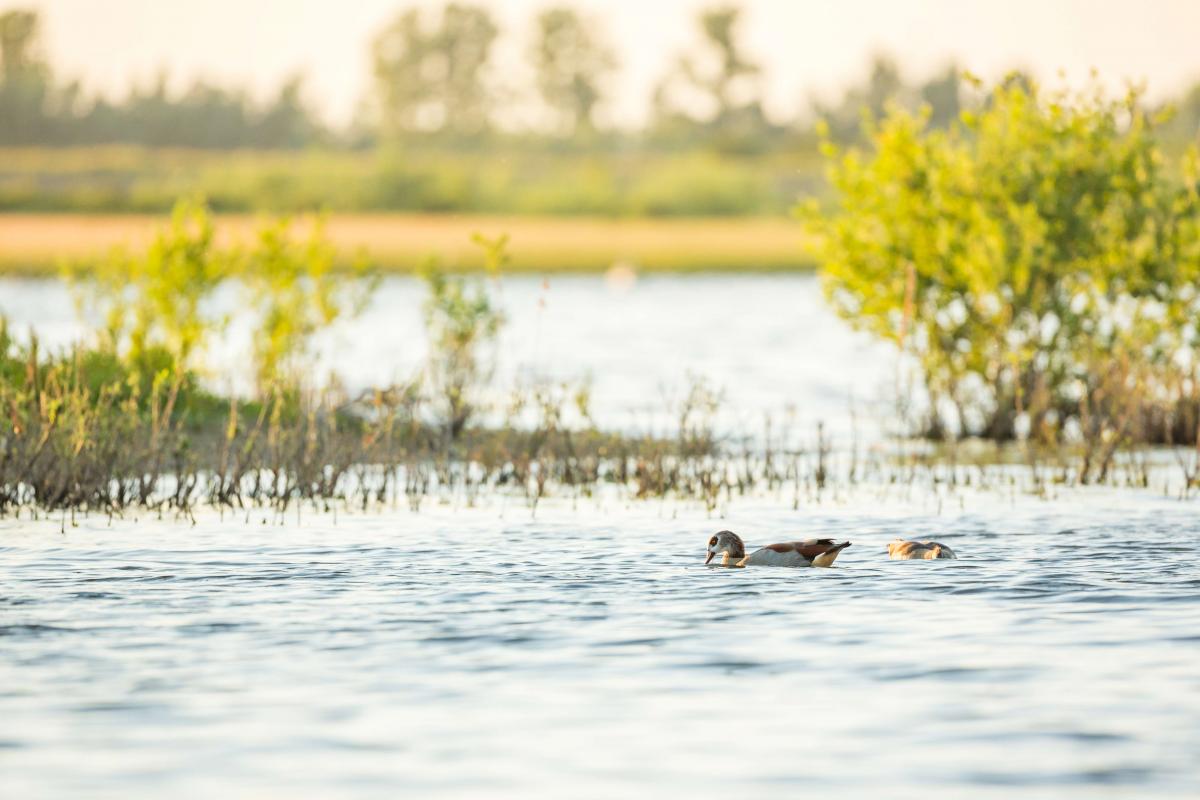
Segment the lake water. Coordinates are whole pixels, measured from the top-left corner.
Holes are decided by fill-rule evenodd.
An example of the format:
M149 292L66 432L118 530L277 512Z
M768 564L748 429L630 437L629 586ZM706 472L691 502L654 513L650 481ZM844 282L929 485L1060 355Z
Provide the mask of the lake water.
M1052 503L1025 500L1012 507L982 498L953 514L867 502L797 511L748 504L721 521L658 504L542 510L536 520L520 507L307 518L280 525L211 517L199 522L84 520L60 535L60 521L0 521L0 797L619 797L794 797L805 794L869 797L1195 797L1200 790L1200 529L1194 504L1100 493ZM855 542L830 570L704 568L707 535L728 525L757 543L825 533ZM914 530L953 545L958 561L888 562L883 543Z
M0 520L0 797L797 797L1194 797L1200 794L1200 520L1196 503L1138 491L1063 490L1054 501L992 494L925 497L866 489L793 510L789 500L741 500L716 520L692 506L602 499L574 506L544 502L535 520L522 502L496 497L475 510L427 504L420 511L286 517L201 515L196 525L168 519ZM612 288L597 279L512 280L501 291L512 322L502 352L502 381L533 373L593 376L599 418L612 425L651 425L663 394L695 371L726 387L730 424L753 424L763 412L792 405L802 421L844 422L849 401L866 402L891 380L894 358L829 318L809 277L646 279L631 289ZM405 376L421 361L420 290L413 282L389 281L368 313L328 335L320 357L354 384ZM755 544L827 534L854 542L831 570L723 569L702 566L707 537L728 526ZM66 292L55 285L0 281L0 311L59 345L80 334ZM884 543L910 533L940 539L960 552L957 562L888 562ZM235 353L249 331L233 330L217 352Z
M892 350L850 330L826 308L813 275L710 275L686 277L648 277L626 286L592 276L505 279L495 295L508 320L498 351L497 396L502 403L513 384L541 379L591 380L594 415L603 426L643 430L671 423L670 406L683 398L690 375L701 376L726 395L721 423L730 429L760 431L766 412L780 417L791 408L797 426L812 430L817 421L845 431L854 407L861 423L895 384L896 359ZM410 379L418 372L428 350L423 327L424 285L414 279L392 278L384 281L369 307L360 317L340 323L317 340L315 375L335 373L352 389ZM60 282L0 279L0 312L19 336L33 326L48 347L62 347L86 335L69 292ZM210 383L221 389L247 390L249 341L254 332L248 319L236 319L208 354ZM219 311L234 309L236 296L229 292L218 298Z

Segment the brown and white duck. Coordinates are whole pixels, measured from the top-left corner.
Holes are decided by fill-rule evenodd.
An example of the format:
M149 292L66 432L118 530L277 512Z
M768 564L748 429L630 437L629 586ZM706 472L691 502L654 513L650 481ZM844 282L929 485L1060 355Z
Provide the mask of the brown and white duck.
M759 566L810 567L830 567L841 551L850 545L849 541L837 544L831 539L815 539L773 544L754 551L747 556L745 546L741 538L733 531L723 530L712 536L708 544L706 564L710 563L716 555L722 554L721 566L732 567Z
M952 549L941 543L930 541L907 541L897 539L887 545L889 557L894 560L921 560L944 559L957 559L956 555Z

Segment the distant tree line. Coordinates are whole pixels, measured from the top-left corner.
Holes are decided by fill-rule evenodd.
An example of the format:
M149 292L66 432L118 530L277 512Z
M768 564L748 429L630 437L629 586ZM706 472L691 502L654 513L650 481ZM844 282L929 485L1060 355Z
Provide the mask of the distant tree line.
M319 142L330 136L304 102L301 78L288 79L271 103L258 107L244 92L199 82L180 95L169 93L165 73L148 87L137 87L121 102L86 96L78 81L60 82L40 48L40 17L35 11L16 10L0 14L0 145L79 145L120 142L150 146L181 146L205 148L295 148Z
M501 131L588 148L631 135L650 146L701 146L729 152L757 152L795 141L797 134L811 134L815 120L824 120L834 140L851 141L860 135L863 110L879 118L889 104L928 108L932 125L942 127L956 119L964 103L961 72L952 65L923 83L907 83L895 61L883 55L874 58L863 83L849 87L837 103L811 100L799 115L785 122L771 119L763 110L763 67L746 51L739 34L742 11L736 4L713 7L699 12L694 45L677 56L654 88L647 128L635 134L618 134L602 114L620 64L599 23L567 5L547 8L536 15L528 60L535 76L532 87L507 85L496 72L492 54L502 30L487 8L453 1L435 10L403 9L369 44L373 84L351 129L332 131L306 102L302 77L289 78L270 102L256 103L246 92L199 81L184 92L168 92L166 74L119 101L86 93L78 82L59 78L40 47L40 17L36 11L14 10L0 14L0 145L82 145L107 143L208 148L288 149L314 146L369 145L385 141L433 139L450 146L468 146L492 139ZM1182 98L1170 131L1190 140L1200 127L1200 88L1199 84ZM536 96L535 112L522 121L502 117L518 99Z

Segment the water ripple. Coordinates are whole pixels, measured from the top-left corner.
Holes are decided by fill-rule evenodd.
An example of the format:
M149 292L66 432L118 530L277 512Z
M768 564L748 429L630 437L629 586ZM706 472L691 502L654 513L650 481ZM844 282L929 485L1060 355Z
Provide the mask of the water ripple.
M536 521L502 519L488 510L317 517L287 528L203 518L195 527L162 522L82 521L64 538L52 524L0 521L0 643L0 794L157 796L187 785L198 795L296 796L626 796L643 793L651 776L674 795L792 797L805 787L852 796L956 796L1023 793L1086 798L1100 790L1146 797L1200 793L1200 701L1194 666L1200 658L1200 520L1187 504L1103 507L1063 503L936 517L852 509L791 512L765 507L719 521L761 544L771 530L851 538L855 544L831 570L725 569L703 566L703 542L718 524L690 511L662 514L637 508L602 515L547 506ZM954 545L958 561L888 562L884 542L915 529Z

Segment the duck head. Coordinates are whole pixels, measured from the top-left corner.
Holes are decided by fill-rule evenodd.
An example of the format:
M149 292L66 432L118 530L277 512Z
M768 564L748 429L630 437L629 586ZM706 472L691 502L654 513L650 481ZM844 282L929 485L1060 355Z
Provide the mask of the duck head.
M728 530L723 530L712 536L709 540L705 564L709 564L715 556L723 553L732 558L742 559L745 555L745 547L743 542L737 534Z

